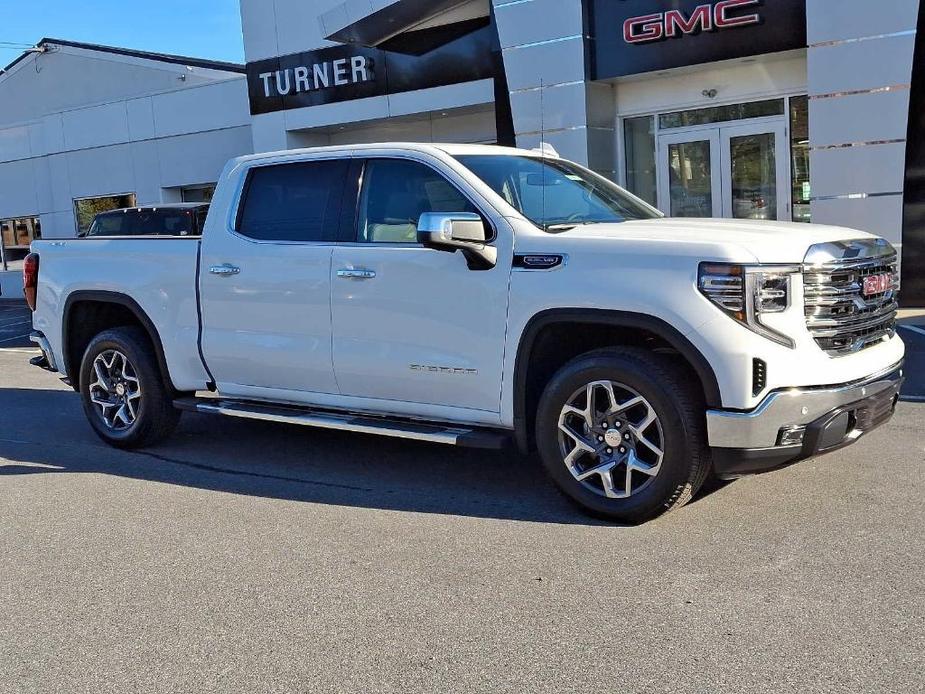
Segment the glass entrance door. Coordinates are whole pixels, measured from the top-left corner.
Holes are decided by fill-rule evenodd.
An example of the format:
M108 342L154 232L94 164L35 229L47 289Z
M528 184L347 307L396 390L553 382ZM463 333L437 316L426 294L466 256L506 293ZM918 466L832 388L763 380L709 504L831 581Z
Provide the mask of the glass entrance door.
M766 220L789 220L789 164L785 126L781 124L750 124L720 128L723 163L723 216L728 218Z
M659 195L660 207L667 215L675 217L716 217L721 215L722 205L720 142L718 128L690 133L675 133L661 137L659 143Z
M658 188L659 208L667 215L677 217L719 217L764 220L790 220L789 160L785 123L778 121L762 122L674 131L658 137Z

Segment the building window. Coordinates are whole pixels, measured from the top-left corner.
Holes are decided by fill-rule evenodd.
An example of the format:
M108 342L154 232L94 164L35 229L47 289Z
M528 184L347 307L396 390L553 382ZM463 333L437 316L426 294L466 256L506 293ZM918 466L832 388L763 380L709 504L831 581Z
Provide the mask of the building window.
M803 96L790 98L791 164L792 196L792 219L796 222L811 222L810 203L811 196L810 173L808 113L808 96Z
M131 208L137 205L135 193L124 194L78 199L74 200L75 215L77 222L79 236L85 235L97 214L117 209Z
M653 206L657 205L656 149L655 140L655 119L651 115L646 117L628 118L624 120L625 161L626 187L630 191Z
M4 264L9 261L24 257L28 251L32 241L41 239L41 223L39 217L30 216L10 219L0 220L0 255Z
M211 203L213 198L216 187L215 183L206 185L194 186L181 188L181 201L185 203Z
M694 126L755 118L784 115L784 99L775 99L763 101L743 103L690 110L663 114L659 115L659 128L668 129Z

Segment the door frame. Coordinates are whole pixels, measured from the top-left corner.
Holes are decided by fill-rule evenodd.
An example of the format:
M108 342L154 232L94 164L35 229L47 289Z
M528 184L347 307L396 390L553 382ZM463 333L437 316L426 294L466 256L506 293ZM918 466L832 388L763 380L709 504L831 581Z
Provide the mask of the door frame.
M657 159L656 163L657 181L657 193L659 204L659 209L667 215L671 217L670 172L670 165L668 161L668 154L670 145L703 142L708 142L710 146L712 205L711 217L722 217L722 182L720 148L720 139L719 128L713 127L704 128L673 130L665 134L660 134L657 143Z
M721 159L722 196L722 217L733 219L731 138L753 135L773 134L775 138L775 150L777 221L791 221L791 181L788 130L787 124L780 117L773 119L763 119L759 122L732 122L737 124L719 127Z

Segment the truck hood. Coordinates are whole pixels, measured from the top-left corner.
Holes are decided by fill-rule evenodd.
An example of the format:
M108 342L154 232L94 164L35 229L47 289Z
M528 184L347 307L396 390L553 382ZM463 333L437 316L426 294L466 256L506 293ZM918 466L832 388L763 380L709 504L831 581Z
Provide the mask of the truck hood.
M874 237L870 234L849 228L801 223L720 219L661 218L620 223L580 226L563 233L572 236L667 241L674 241L686 244L702 244L714 247L721 260L746 261L745 256L752 256L759 263L802 263L809 247L818 243Z

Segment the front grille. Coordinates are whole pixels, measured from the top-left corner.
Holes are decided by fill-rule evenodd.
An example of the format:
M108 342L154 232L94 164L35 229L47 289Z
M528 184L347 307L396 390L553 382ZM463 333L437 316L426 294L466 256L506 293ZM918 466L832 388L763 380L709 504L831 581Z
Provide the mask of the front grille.
M887 255L835 260L829 263L806 265L803 272L804 284L806 325L819 347L832 356L854 353L895 335L899 279L896 253ZM863 296L864 277L888 273L893 277L891 289L867 297Z

